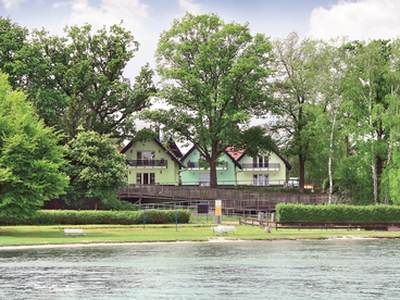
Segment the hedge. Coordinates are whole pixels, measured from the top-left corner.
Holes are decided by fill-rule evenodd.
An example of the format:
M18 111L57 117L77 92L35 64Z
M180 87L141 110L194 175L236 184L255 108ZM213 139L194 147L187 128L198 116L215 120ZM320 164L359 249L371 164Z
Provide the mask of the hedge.
M382 205L361 206L347 205L315 205L293 204L287 204L281 203L276 206L277 217L280 222L298 221L299 222L400 222L400 206Z
M42 210L36 212L33 216L23 219L14 217L0 218L0 225L75 225L98 224L117 224L124 225L143 224L143 211L84 211L62 210ZM162 224L175 223L175 218L176 214L175 210L145 210L145 218L146 224ZM190 210L178 210L178 223L188 223L190 218Z

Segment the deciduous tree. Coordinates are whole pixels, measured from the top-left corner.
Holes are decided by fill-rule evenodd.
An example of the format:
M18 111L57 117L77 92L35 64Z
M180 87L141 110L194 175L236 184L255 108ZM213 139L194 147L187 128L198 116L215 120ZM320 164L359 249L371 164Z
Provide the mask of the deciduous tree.
M160 100L170 105L170 109L162 109L144 114L145 118L164 125L164 130L178 136L181 140L193 143L210 166L210 187L217 187L216 166L218 157L228 147L236 145L240 142L242 126L247 124L251 115L259 115L272 105L272 101L268 94L269 84L268 80L273 72L271 66L273 60L270 41L262 34L251 35L248 24L242 25L234 22L225 24L216 14L201 15L197 16L187 13L182 20L174 20L171 28L161 34L156 54L158 72L162 78L163 88L158 96Z
M0 73L0 216L5 217L9 216L18 217L28 216L43 205L44 201L61 195L68 184L68 178L59 170L65 162L62 155L62 148L58 146L59 136L53 129L46 127L36 114L33 108L26 100L26 95L22 92L12 91L5 74Z
M106 203L115 201L119 188L126 185L126 170L125 157L117 151L116 147L111 145L111 141L108 135L102 135L93 131L86 132L81 128L75 139L71 140L65 147L65 154L69 162L62 170L70 177L70 184L67 190L67 194L62 197L68 205L73 205L78 207L88 199L90 199L96 203Z

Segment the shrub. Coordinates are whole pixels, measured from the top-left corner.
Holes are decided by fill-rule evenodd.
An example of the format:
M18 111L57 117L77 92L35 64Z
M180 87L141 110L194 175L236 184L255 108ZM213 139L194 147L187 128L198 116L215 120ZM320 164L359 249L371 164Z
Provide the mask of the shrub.
M363 206L343 205L315 205L293 204L285 204L281 203L276 206L278 220L282 222L296 221L301 222L400 222L400 206L380 205Z
M53 210L45 210L37 211L34 216L25 219L10 217L4 218L0 218L0 225L76 225L99 224L113 224L126 225L143 224L143 212L138 210L139 206L135 206L136 211L102 211L98 210L94 211ZM175 210L167 210L163 211L155 210L145 210L145 216L146 224L168 224L175 223ZM178 223L188 223L190 218L190 211L186 210L178 210Z

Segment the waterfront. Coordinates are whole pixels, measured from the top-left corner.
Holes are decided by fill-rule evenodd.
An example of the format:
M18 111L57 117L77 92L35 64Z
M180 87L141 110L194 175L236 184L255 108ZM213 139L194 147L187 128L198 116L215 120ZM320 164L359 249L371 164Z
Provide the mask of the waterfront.
M320 241L266 241L254 242L138 244L84 247L46 248L5 250L0 250L0 299L7 299L253 299L395 299L400 297L399 277L400 259L400 240L359 240L337 239Z

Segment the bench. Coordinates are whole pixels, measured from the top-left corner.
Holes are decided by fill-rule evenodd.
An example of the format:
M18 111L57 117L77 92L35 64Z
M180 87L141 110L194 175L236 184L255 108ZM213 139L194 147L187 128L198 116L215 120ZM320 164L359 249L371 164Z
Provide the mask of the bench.
M83 229L69 229L65 228L64 230L65 236L76 235L85 235L87 234L83 232Z
M213 231L213 235L216 234L228 234L228 232L236 232L235 226L233 225L228 225L224 226L215 226L211 227L212 231Z

